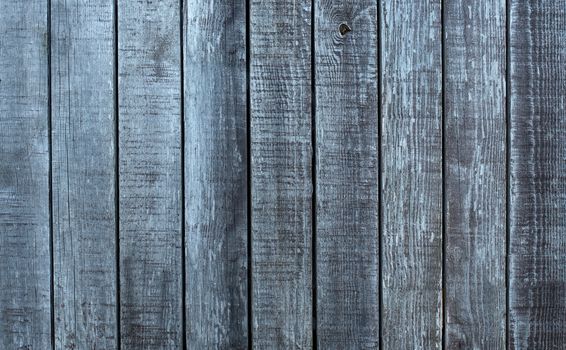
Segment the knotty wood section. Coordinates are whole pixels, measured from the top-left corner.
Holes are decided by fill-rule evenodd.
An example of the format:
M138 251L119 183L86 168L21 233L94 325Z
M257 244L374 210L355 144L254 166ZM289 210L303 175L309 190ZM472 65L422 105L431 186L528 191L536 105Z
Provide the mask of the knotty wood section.
M105 0L94 3L83 0L65 1L51 1L52 55L52 160L53 178L52 182L53 204L55 345L56 349L94 348L117 349L116 283L115 166L114 54L114 2Z
M510 82L511 90L510 113L510 227L509 278L509 336L511 349L562 349L566 343L566 233L566 73L564 66L566 59L566 9L564 2L511 1L510 16Z
M252 267L253 277L252 286L253 348L268 349L312 348L312 210L312 164L311 121L312 117L311 48L311 2L304 0L250 0L251 49L250 57L251 113Z
M373 0L351 2L315 0L316 124L316 206L317 313L318 349L377 349L379 345L379 288L378 169L378 131L377 2Z
M185 1L184 31L185 73L185 206L187 290L187 328L186 341L189 349L246 349L248 344L247 236L248 232L247 199L246 68L246 10L244 1L212 2L205 0Z
M445 243L446 247L445 266L446 295L445 304L445 345L446 349L475 348L504 349L505 345L506 294L505 289L506 219L506 133L505 110L505 0L471 1L446 1L444 10L445 84L445 191L446 201L445 214L446 222Z
M49 50L47 17L48 3L42 0L21 1L17 0L5 0L0 3L0 204L0 347L4 349L47 349L51 347L50 258L49 145L48 80L48 54Z
M157 2L120 0L118 20L119 122L119 177L120 279L121 339L122 349L180 349L182 345L182 246L181 227L182 223L181 172L181 69L180 15L179 0L166 0Z
M382 229L382 286L383 290L382 331L384 349L437 349L441 347L442 325L442 141L441 129L442 107L441 1L392 0L382 2L380 11L382 79Z

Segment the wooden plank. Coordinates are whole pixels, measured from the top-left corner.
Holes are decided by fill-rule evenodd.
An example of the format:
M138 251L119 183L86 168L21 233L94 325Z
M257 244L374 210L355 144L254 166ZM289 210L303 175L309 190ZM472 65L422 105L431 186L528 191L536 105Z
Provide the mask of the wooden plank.
M181 135L180 14L179 1L170 0L155 2L139 1L118 1L119 134L119 183L120 203L119 207L120 247L120 316L122 349L181 349L183 336L182 331L182 260Z
M505 288L506 230L506 133L505 110L505 0L480 0L466 1L448 1L444 11L445 85L445 172L446 220L445 243L446 248L445 265L445 321L445 346L450 349L471 348L504 349L505 345L506 292Z
M186 246L187 288L186 292L187 308L187 344L189 349L246 349L248 344L247 235L248 231L247 210L247 187L246 26L246 9L244 1L226 2L211 2L207 0L187 1L184 25L185 79L185 168Z
M37 0L23 2L18 0L0 1L0 305L0 349L47 349L51 347L50 261L49 140L48 88L48 46L47 1Z
M250 4L251 48L250 69L251 119L252 260L253 348L286 349L295 348L312 349L312 251L312 175L311 122L312 117L311 68L311 2L306 0L252 0Z
M316 205L317 318L317 332L318 348L323 349L375 349L379 348L379 269L378 198L378 135L377 0L351 1L347 2L315 0L316 110Z
M382 247L382 306L383 344L385 349L437 349L441 347L442 327L442 145L441 127L442 109L441 1L392 0L382 2L380 11L381 29L382 105Z
M566 150L566 72L563 67L566 60L566 7L563 1L547 2L533 1L513 2L510 9L510 84L511 88L510 111L510 204L509 300L510 348L515 349L562 349L566 341L566 237Z
M93 348L116 349L117 345L116 287L115 158L114 63L114 26L113 1L104 1L93 3L83 0L51 1L52 55L52 167L53 171L52 190L53 201L55 346L59 349Z

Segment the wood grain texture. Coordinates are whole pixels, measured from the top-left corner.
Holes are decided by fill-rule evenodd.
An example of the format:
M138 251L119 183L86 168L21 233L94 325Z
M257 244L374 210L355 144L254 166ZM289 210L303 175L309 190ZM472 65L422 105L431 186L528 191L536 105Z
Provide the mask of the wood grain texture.
M49 133L48 94L48 31L47 18L48 2L43 0L20 1L16 0L0 1L0 349L49 349L51 345L50 262Z
M118 28L119 110L119 183L120 203L119 207L120 247L120 280L122 349L180 349L182 345L182 260L181 135L180 18L179 1L169 0L156 2L141 0L119 2Z
M248 231L247 208L247 144L246 121L247 117L246 96L246 10L244 1L224 2L211 2L207 0L185 2L184 40L185 60L185 166L186 248L187 288L186 292L187 308L187 344L189 349L246 349L248 345L247 235Z
M505 51L505 0L447 1L444 9L445 91L445 191L446 201L445 216L446 220L445 243L446 248L445 265L445 310L446 314L445 345L447 349L505 349L506 289L505 285L506 233L506 182Z
M377 0L349 1L315 0L316 124L316 211L317 315L318 349L377 349L379 345L379 297L378 166L378 138L377 5Z
M562 349L566 343L566 215L566 116L566 72L563 67L566 60L566 3L562 1L547 2L533 1L512 1L510 11L510 81L511 89L510 112L510 218L509 295L510 349Z
M311 62L311 2L304 0L252 0L250 5L251 47L250 69L251 107L252 245L253 299L253 347L257 349L312 349L312 191L312 166L311 127L312 123Z
M117 349L116 278L115 171L115 139L114 82L114 24L113 1L104 1L93 3L83 0L51 1L52 55L52 168L54 259L55 345L56 349L92 349L96 348Z
M437 349L441 347L442 325L442 143L441 127L442 109L441 30L441 0L429 1L395 0L381 2L382 122L382 253L382 286L383 290L382 331L384 349Z

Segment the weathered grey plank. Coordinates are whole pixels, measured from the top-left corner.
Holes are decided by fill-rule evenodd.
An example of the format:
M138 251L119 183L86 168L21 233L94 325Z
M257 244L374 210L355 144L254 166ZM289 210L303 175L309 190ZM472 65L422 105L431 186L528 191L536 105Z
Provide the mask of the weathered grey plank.
M246 7L244 1L224 2L211 2L207 0L185 2L184 38L185 66L185 164L186 250L187 286L186 292L187 308L187 344L189 349L246 349L248 344L247 285L247 199L246 68Z
M381 2L382 121L382 245L382 280L383 296L382 325L383 344L385 349L432 349L441 347L442 319L441 311L442 297L442 144L441 131L442 104L441 37L441 1L394 0Z
M445 172L446 220L445 243L446 248L445 265L445 327L445 346L449 349L505 349L505 324L506 302L505 280L506 228L506 187L505 50L505 0L480 0L466 1L447 1L444 14L445 82Z
M563 66L566 61L566 5L564 1L543 2L533 1L512 1L510 11L510 84L511 88L510 115L510 214L509 298L510 348L515 349L562 349L566 343L566 217L566 118L566 71Z
M316 124L316 210L317 313L318 349L377 349L379 345L379 292L378 171L378 135L377 0L350 1L346 2L315 0Z
M94 3L83 0L51 0L52 94L52 193L53 199L55 348L60 349L91 349L96 348L117 349L115 211L115 175L114 58L113 1L102 1Z
M312 283L311 279L312 235L312 195L311 102L311 2L306 0L251 0L251 54L250 62L251 104L252 251L253 347L259 349L308 349L312 347Z
M50 269L50 221L49 180L48 49L47 1L41 0L22 1L18 0L0 1L0 349L49 349L51 344Z
M182 246L181 227L182 223L181 174L181 109L180 96L181 90L180 67L180 1L170 0L156 2L138 0L134 1L118 1L119 132L119 183L120 203L119 207L120 249L120 296L122 349L179 349L182 345Z

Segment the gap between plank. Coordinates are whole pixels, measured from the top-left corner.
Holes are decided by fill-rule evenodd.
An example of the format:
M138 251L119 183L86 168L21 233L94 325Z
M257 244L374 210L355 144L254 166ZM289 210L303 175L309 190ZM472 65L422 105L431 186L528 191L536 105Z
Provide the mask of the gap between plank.
M378 93L377 100L378 104L377 109L378 113L377 117L378 139L378 191L378 248L378 260L379 264L378 269L378 302L379 306L378 339L379 349L383 349L383 324L382 320L383 310L383 288L382 284L383 266L382 248L383 240L383 225L382 202L382 171L383 167L382 160L382 67L381 54L382 50L381 45L382 41L381 12L381 2L376 5L377 27L378 31L377 36L377 41L376 45L378 49L377 54L377 85Z
M317 240L317 198L316 194L317 190L317 180L316 182L317 172L316 151L317 147L316 126L316 56L315 46L316 34L315 4L316 0L312 0L311 3L311 88L311 138L312 160L312 167L311 171L312 175L312 193L311 216L312 225L311 240L311 264L312 278L311 282L312 286L312 336L313 350L317 350L318 346L317 333L317 252L316 246Z
M246 7L245 11L246 23L246 38L245 36L246 56L246 155L247 177L247 206L246 210L247 218L247 318L248 336L247 343L250 350L253 348L253 291L252 268L253 257L252 244L252 178L251 155L251 81L250 83L251 65L250 59L251 55L251 40L250 36L251 20L250 16L251 12L251 0L246 0Z
M442 252L442 269L441 273L442 287L442 298L441 311L442 323L441 338L442 348L446 349L446 328L447 324L446 313L446 247L446 200L446 151L445 142L446 120L445 85L445 73L446 69L445 65L446 61L445 46L445 0L441 1L441 39L440 43L441 47L441 107L441 137L442 167L441 171L442 183L442 200L441 209L442 213L441 226Z
M53 159L52 130L52 78L51 74L52 62L52 47L51 42L52 38L51 21L51 0L47 0L47 43L48 47L47 54L47 74L48 94L47 98L48 110L48 157L49 161L48 178L49 193L48 197L49 203L49 240L50 262L50 319L51 331L50 329L51 345L52 349L55 349L55 324L54 275L54 244L53 221L53 188L52 184L53 174L53 167L52 163Z
M116 341L117 349L121 350L121 307L120 303L121 299L120 294L120 213L119 202L120 204L119 168L119 99L118 90L119 86L118 77L119 72L118 49L118 0L114 0L114 75L114 108L115 122L114 129L115 165L115 220L115 234L116 276Z
M186 231L185 227L186 223L185 184L185 134L184 127L185 123L184 94L185 83L184 74L184 8L185 2L180 0L179 32L180 38L180 136L181 148L180 152L181 182L181 191L180 195L181 201L181 290L182 298L181 302L182 308L181 323L181 349L187 350L186 337L186 316L187 312L186 305L186 240L185 235Z
M506 302L505 325L505 347L510 349L510 321L509 317L510 309L510 300L509 296L510 288L509 260L510 246L510 234L511 192L510 170L511 148L510 150L511 142L511 109L511 88L510 69L511 65L510 56L510 18L511 9L510 0L506 0L505 7L505 57L505 90L506 94L505 103L505 111L506 133L505 141L506 143L506 157L505 161L506 167L505 173L506 189L506 227L505 256L505 284Z

